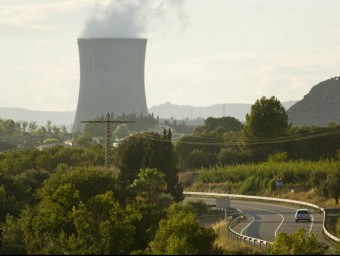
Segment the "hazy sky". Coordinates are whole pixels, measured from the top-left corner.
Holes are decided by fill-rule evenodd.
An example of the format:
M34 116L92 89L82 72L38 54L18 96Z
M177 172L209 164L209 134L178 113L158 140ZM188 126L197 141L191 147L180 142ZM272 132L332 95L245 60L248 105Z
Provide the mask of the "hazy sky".
M145 88L148 108L168 102L181 105L204 106L225 103L253 103L262 96L276 96L281 102L291 100L300 100L318 83L335 76L340 76L340 0L139 0L0 0L0 107L19 107L33 110L56 111L76 110L79 90L79 62L77 38L97 36L124 37L142 37L148 39L146 51L145 74Z

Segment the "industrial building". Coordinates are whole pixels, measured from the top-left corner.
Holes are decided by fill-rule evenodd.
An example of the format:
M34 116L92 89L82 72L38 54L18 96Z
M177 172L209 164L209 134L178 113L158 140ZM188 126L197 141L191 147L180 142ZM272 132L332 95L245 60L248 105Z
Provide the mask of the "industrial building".
M107 113L113 113L115 117L134 113L139 116L147 116L148 112L145 92L144 73L146 47L147 39L137 38L79 38L78 43L80 67L80 82L78 102L73 128L73 132L80 132L84 130L84 125L81 121L93 120L97 117L103 116Z

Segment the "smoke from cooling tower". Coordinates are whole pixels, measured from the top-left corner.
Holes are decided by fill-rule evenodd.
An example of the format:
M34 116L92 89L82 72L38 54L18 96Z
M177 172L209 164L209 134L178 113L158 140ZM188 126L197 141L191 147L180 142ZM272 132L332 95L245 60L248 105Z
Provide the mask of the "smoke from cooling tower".
M183 10L183 0L114 0L106 6L101 5L97 3L92 16L86 23L86 25L80 37L87 38L112 37L128 38L131 37L148 37L148 34L160 28L164 30L170 24L177 22L181 22L182 28L186 21L186 17Z
M78 42L80 66L80 85L77 109L73 127L73 131L83 131L84 125L80 123L85 120L90 120L108 113L113 113L117 116L135 114L148 115L144 82L144 69L146 45L147 39L143 38L151 30L155 28L154 23L165 29L164 21L176 15L178 21L182 22L184 17L182 10L182 0L133 0L117 0L104 7L97 5L92 18L88 22Z

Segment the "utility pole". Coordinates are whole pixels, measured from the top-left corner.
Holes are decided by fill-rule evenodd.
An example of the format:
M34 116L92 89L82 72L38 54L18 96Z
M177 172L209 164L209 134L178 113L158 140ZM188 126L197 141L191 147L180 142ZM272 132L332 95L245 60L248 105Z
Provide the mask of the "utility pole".
M126 121L110 120L110 114L108 113L106 113L104 121L100 120L94 121L96 120L82 121L80 122L83 123L105 123L106 133L106 141L105 160L105 165L106 169L109 169L110 157L111 139L111 123L136 123L132 121Z

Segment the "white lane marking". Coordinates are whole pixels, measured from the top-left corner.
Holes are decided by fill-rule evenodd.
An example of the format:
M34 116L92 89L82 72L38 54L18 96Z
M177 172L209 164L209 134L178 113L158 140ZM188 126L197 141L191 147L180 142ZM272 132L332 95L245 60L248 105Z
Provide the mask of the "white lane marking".
M311 213L312 220L310 224L309 233L310 234L311 234L313 225L314 223L314 217ZM275 205L275 207L285 208L293 210L299 209L297 208L289 207L287 206ZM240 207L251 208L253 207L250 207L242 205L238 205L236 204L235 206ZM277 229L275 233L275 237L276 235L278 230L283 223L281 222ZM264 205L262 204L253 202L255 203L253 204L257 204ZM262 208L259 209L263 210ZM283 217L282 214L281 216ZM234 206L234 204L232 205ZM254 209L256 209L255 207Z
M241 230L240 234L243 235L243 231L249 227L255 220L254 216L253 216L249 214L246 215L250 215L253 219L252 221Z
M312 214L311 217L312 219L309 231L309 235L310 235L312 231L312 227L314 222L314 218Z
M283 223L284 222L284 218L283 215L277 212L261 208L252 207L244 206L245 205L241 206L242 207L251 209L262 210L266 211L271 212L280 216L282 219L281 223L280 223L275 231L275 238L277 235L277 233L279 229ZM249 226L254 222L254 220L245 227L247 228ZM237 205L234 206L240 207L240 205L239 206ZM243 231L245 228L241 231L243 232Z

